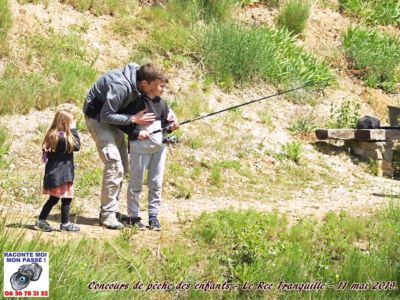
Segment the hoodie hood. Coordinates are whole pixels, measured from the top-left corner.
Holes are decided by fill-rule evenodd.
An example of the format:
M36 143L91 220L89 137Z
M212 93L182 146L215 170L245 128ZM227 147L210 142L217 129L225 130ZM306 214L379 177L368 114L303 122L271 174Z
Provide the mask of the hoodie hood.
M137 90L136 77L136 73L139 69L140 67L138 64L134 63L130 63L124 67L122 72L124 76L130 84L132 88L132 90Z

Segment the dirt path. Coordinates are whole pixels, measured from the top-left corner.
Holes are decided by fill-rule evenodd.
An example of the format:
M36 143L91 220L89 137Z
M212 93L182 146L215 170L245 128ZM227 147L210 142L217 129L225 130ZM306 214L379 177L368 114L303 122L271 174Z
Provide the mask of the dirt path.
M397 201L400 196L400 182L381 178L374 178L373 185L363 188L356 193L340 187L323 188L317 193L298 193L291 201L275 199L264 201L249 200L245 202L227 198L196 198L188 200L178 199L168 199L163 204L160 217L163 228L161 232L147 231L138 232L126 230L124 234L131 239L135 244L148 247L156 251L159 245L181 236L183 228L190 224L197 216L204 212L210 213L223 209L254 209L260 212L270 212L275 211L286 214L290 223L294 222L302 217L312 216L321 219L330 211L336 212L345 211L352 215L367 215L380 208L385 207L390 199ZM21 204L9 206L5 205L0 206L3 212L7 212L7 220L6 225L13 234L20 230L24 230L26 239L38 238L56 242L66 242L83 238L100 239L116 237L122 233L118 231L108 230L98 226L98 222L96 209L92 208L90 213L85 213L77 217L76 222L81 228L81 233L77 234L55 231L51 233L41 233L34 230L33 225L36 214L18 213L26 205ZM54 228L58 228L60 215L55 212L50 216L49 221ZM142 212L142 216L146 216L146 212ZM145 217L143 222L147 223Z
M321 219L330 211L339 212L343 210L353 215L368 215L376 209L384 207L391 198L397 200L400 194L400 182L393 180L372 176L362 171L348 159L344 159L337 156L323 155L325 159L336 174L343 176L343 185L337 186L328 182L321 181L317 178L312 182L313 188L300 188L296 190L289 191L289 198L280 194L278 189L269 198L238 200L233 197L214 197L195 194L189 200L166 197L162 207L160 217L163 227L162 233L148 231L135 233L130 231L122 233L139 245L146 245L152 249L156 249L161 243L182 236L182 228L190 224L197 216L204 212L213 212L223 209L254 209L260 212L270 212L275 211L287 214L289 222L294 222L302 217L311 216ZM3 178L3 183L0 187L0 208L7 216L6 225L14 236L18 230L24 230L24 234L27 239L38 238L53 241L68 241L83 238L100 239L117 237L121 232L104 229L98 225L98 201L100 186L93 186L88 195L81 199L76 199L75 205L81 205L76 221L82 229L80 234L62 233L58 231L50 233L41 233L33 230L33 225L45 198L39 198L39 202L29 203L23 201L20 197L25 191L29 193L32 188L34 193L38 193L40 186L40 156L41 127L46 126L51 120L55 109L49 109L41 112L35 111L25 116L4 116L0 121L0 125L7 126L10 132L11 146L7 159L11 161L10 170L10 177ZM97 155L93 141L87 133L81 132L82 143L88 154L87 159L92 159L93 163L97 163ZM59 212L56 208L52 213L49 221L56 229L59 225ZM32 187L25 187L24 182L33 176L39 182ZM120 208L121 212L126 213L126 199L124 189ZM309 155L320 155L314 150ZM225 185L234 184L228 181ZM144 210L142 214L145 218L146 214ZM11 180L18 180L14 184Z

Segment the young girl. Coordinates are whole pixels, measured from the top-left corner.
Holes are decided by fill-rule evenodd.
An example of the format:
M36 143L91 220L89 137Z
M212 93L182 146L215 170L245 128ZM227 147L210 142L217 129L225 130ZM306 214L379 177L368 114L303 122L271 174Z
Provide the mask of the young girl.
M60 198L62 199L61 210L61 219L60 230L76 232L80 230L76 225L70 222L70 206L74 193L73 189L74 171L73 151L78 151L80 148L80 139L77 132L75 116L69 111L63 110L57 112L51 126L46 134L45 138L42 145L43 155L43 160L46 164L43 187L43 193L49 195L49 198L43 207L35 226L35 229L48 232L54 230L46 220L52 208L56 205Z

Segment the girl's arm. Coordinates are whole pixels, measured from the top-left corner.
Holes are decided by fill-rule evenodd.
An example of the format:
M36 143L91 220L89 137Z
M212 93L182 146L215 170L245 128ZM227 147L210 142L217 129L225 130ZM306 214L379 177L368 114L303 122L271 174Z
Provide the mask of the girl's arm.
M81 144L80 143L80 138L79 136L76 128L71 128L71 132L74 137L76 141L76 143L74 147L74 151L79 151L80 149Z

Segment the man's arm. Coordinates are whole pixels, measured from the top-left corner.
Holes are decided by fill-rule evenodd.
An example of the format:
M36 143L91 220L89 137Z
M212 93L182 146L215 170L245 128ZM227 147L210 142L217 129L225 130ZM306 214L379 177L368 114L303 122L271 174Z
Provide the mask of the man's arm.
M120 109L129 96L128 91L128 87L127 87L121 83L115 82L110 84L109 89L106 96L106 100L101 110L100 115L100 122L115 125L128 125L132 123L131 117L130 115L118 113Z
M100 121L104 123L115 125L128 125L133 123L141 125L145 125L152 124L155 120L155 115L152 113L146 113L146 111L141 111L134 115L131 115L118 112L123 105L125 100L129 97L128 88L120 83L113 82L110 86L107 94L105 102L100 113Z

